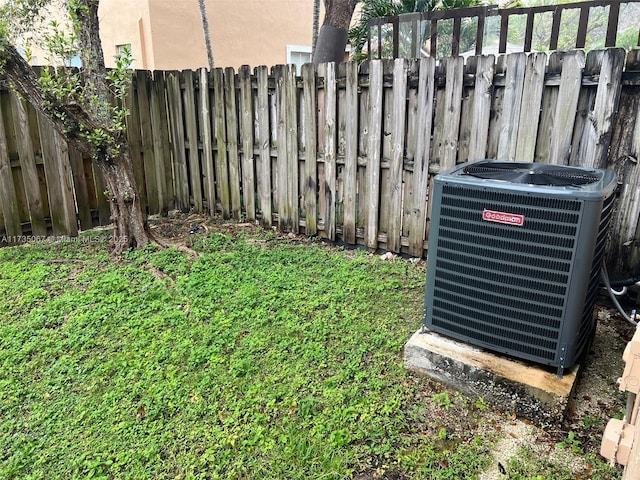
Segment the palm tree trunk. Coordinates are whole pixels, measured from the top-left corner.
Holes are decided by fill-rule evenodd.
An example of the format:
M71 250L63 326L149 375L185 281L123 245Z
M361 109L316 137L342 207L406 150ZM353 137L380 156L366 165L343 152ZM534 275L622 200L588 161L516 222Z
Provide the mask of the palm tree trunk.
M315 52L319 30L320 3L320 0L314 0L313 9L313 21L312 44L312 59Z
M209 27L208 18L206 7L205 0L198 0L201 17L204 36L207 54L209 69L212 70L214 69L214 61Z
M325 12L324 21L318 37L316 48L313 57L313 62L316 66L322 63L329 62L341 62L344 60L345 50L348 40L348 31L350 23L356 4L359 0L325 0Z

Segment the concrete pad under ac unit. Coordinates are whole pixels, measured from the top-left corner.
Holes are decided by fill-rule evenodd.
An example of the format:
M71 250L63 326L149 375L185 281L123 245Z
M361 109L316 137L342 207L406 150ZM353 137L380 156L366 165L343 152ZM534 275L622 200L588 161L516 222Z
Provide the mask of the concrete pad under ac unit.
M526 418L537 423L555 422L561 420L564 415L577 380L579 364L565 370L563 377L559 378L555 372L540 366L491 353L480 348L445 337L433 332L419 330L407 342L404 349L405 367L410 371L424 375L448 387L474 398L482 397L486 405L493 409L514 413L519 417Z

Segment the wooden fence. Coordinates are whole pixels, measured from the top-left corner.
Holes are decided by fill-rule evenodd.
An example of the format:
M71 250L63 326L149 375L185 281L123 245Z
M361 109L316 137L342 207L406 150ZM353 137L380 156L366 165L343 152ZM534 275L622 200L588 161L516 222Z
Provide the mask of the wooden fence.
M227 69L174 72L136 72L129 101L129 135L136 174L147 211L153 214L175 209L222 214L225 218L255 220L266 226L420 257L426 253L429 224L429 191L434 173L468 160L492 158L614 168L621 182L608 255L619 273L637 272L640 198L640 52L611 49L602 51L518 54L436 60L431 58L322 65L316 74L311 64L303 67L299 77L293 66ZM4 89L0 93L0 221L6 241L20 235L75 235L77 230L109 222L108 206L103 193L105 184L91 162L75 153L32 108Z

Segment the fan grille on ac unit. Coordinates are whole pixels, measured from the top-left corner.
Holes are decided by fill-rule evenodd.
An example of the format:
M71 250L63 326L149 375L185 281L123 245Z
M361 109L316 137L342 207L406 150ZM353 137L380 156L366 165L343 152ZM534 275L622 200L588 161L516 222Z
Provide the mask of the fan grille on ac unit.
M592 184L598 182L601 178L597 172L584 169L544 164L505 162L493 162L487 161L470 165L464 168L464 173L478 178L508 181L512 183L560 186L578 186Z

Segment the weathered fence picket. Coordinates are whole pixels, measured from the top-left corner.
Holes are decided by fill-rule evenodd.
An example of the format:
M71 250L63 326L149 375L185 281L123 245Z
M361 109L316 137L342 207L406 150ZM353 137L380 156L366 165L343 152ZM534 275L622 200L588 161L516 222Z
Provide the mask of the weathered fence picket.
M239 102L240 122L240 137L242 140L242 157L241 161L242 181L242 193L244 198L245 215L248 220L256 220L255 199L255 184L254 151L253 92L251 80L251 72L249 67L245 65L240 68L238 77L239 77L240 98Z
M14 122L14 130L22 135L16 135L18 153L25 192L27 198L32 236L45 236L47 232L44 209L33 144L31 138L31 130L25 101L19 98L17 94L11 92L10 96ZM79 195L78 202L84 202L88 210L88 200L83 195ZM80 220L87 225L86 209L84 209ZM90 216L88 226L83 228L90 228ZM11 186L7 185L7 189L11 190ZM10 159L7 152L6 159ZM0 132L1 137L5 132ZM4 130L0 125L0 131ZM4 156L0 151L0 157Z
M391 108L391 128L390 132L391 142L391 153L389 173L389 189L390 193L387 204L388 212L387 249L393 251L400 251L401 247L402 198L403 194L403 177L405 142L405 128L407 73L406 59L395 59L393 73L393 94Z
M560 82L551 129L548 163L562 165L567 165L571 147L571 142L579 96L582 77L582 70L584 66L584 54L581 50L563 55Z
M613 117L618 104L622 82L622 75L625 57L625 51L612 49L602 51L598 83L593 110L594 114L584 117L586 121L579 148L573 147L579 153L574 164L590 167L601 168L607 166L607 156L611 138ZM599 53L593 51L594 55Z
M486 158L614 168L620 177L619 199L610 231L609 264L621 273L640 272L640 164L640 51L608 50L588 52L518 53L505 56L408 60L374 60L361 64L304 66L298 75L294 66L267 67L170 72L136 72L126 106L131 111L127 123L134 170L140 189L140 200L149 213L162 213L174 208L184 211L219 213L225 218L256 220L260 225L378 249L423 256L427 250L432 182L434 174L464 161ZM7 236L56 234L73 235L77 230L110 222L102 175L89 160L71 149L31 107L0 87L0 234Z
M184 113L186 148L188 148L188 169L190 193L194 210L202 213L203 207L204 194L202 184L202 171L200 162L199 143L197 121L196 96L195 92L193 71L183 71L184 83L183 103ZM210 212L216 209L209 204ZM206 199L209 201L215 202L215 199ZM180 118L175 120L179 122Z
M378 248L378 209L380 198L380 153L382 130L382 121L383 107L382 103L383 93L383 73L381 60L372 60L370 64L369 79L369 87L368 144L368 151L364 197L367 204L367 220L365 228L365 245L370 248Z
M146 200L149 213L156 214L161 212L161 205L159 199L159 193L156 163L159 159L154 158L153 129L151 118L150 85L151 79L150 72L136 71L138 109L139 117L140 131L142 168L145 181L146 195Z
M303 149L305 160L303 181L304 203L305 221L304 225L306 234L310 236L314 236L318 233L317 220L317 192L318 188L317 169L317 131L318 127L316 114L317 110L315 69L313 64L305 64L302 68L303 90L303 105L302 128L304 129L303 144Z
M173 191L173 183L171 167L170 149L167 116L167 103L165 97L166 85L164 72L156 72L153 73L153 79L149 93L150 95L150 104L152 133L153 155L155 162L155 170L158 187L158 201L160 212L165 213L175 206Z
M232 218L239 220L241 216L241 174L238 150L238 125L236 105L237 105L236 96L235 75L232 68L226 68L224 71L224 97L225 99L224 108L226 116L226 148L227 152L230 198L230 210Z
M436 113L434 127L434 151L433 155L435 163L439 164L441 169L446 169L455 166L458 152L458 136L460 128L460 120L462 109L463 75L464 60L460 57L455 58L448 58L441 62L440 67L445 73L445 90L439 90L436 101Z
M627 273L636 273L637 266L640 261L640 250L635 245L640 235L640 99L637 86L633 88L623 88L621 92L618 111L614 121L611 147L608 157L608 166L615 169L618 175L619 191L616 209L611 224L608 256L612 270ZM640 75L640 50L628 53L624 72Z
M75 211L75 204L71 187L70 171L68 149L64 140L49 121L43 115L38 115L38 127L41 134L40 138L50 209L53 235L77 235L77 225Z
M540 117L532 113L539 111L543 95L545 80L545 70L547 59L546 53L532 53L527 56L526 67L524 73L524 82L518 127L517 131L513 132L518 134L515 141L516 145L515 158L520 161L529 162L533 162L535 158L535 147L538 134Z
M325 65L324 74L324 121L323 126L324 148L324 181L320 186L320 202L325 204L325 217L324 219L325 231L329 239L335 240L336 236L336 187L337 161L336 157L337 141L337 86L335 64L331 63Z
M72 147L69 151L69 156L73 179L73 185L75 188L75 206L77 206L77 218L80 229L86 230L92 228L93 224L91 216L91 210L89 200L89 192L87 184L84 160L82 154ZM72 205L70 213L72 219L76 215ZM92 170L91 162L87 166L91 172ZM46 235L46 230L41 235Z
M357 212L357 196L358 144L358 73L357 64L353 62L345 65L345 77L346 81L344 103L345 115L340 115L341 125L344 124L344 164L342 184L342 193L341 197L343 209L342 226L342 233L345 243L356 244Z
M105 193L107 189L105 180L102 172L94 167L94 177L95 187L94 191L95 199L95 209L97 210L98 224L101 225L106 225L111 222L110 215L110 207L108 197Z
M258 138L258 148L259 156L257 173L258 181L257 185L258 189L259 204L259 208L262 214L261 219L262 226L266 228L271 228L273 220L272 211L272 192L271 169L270 144L270 117L269 94L269 86L268 71L266 66L256 67L257 87L256 115Z
M477 64L475 78L473 107L471 116L472 124L469 146L468 161L480 160L486 158L492 95L493 91L494 63L494 59L493 55L477 57Z
M2 210L2 219L4 223L6 235L10 238L18 236L22 234L18 200L16 193L16 189L13 178L12 171L8 149L8 142L0 103L0 199ZM11 239L8 243L14 243Z
M203 187L203 195L206 200L209 211L213 213L216 209L216 187L214 171L214 167L217 163L214 160L214 154L213 137L211 125L210 99L209 82L209 74L205 69L199 70L198 85L198 114L199 136L202 147L201 162L201 171ZM225 115L223 108L219 108L216 112L216 116L219 114ZM224 139L220 139L220 144L225 144ZM220 131L224 132L224 128Z
M140 192L140 201L143 209L147 210L148 208L142 146L142 133L141 129L139 105L137 94L137 75L132 75L132 83L124 106L130 110L126 120L128 140L129 140L130 152L133 165L134 176Z
M216 136L216 144L217 154L215 164L215 177L217 181L218 191L223 218L231 218L231 208L232 210L229 174L229 164L227 154L227 146L226 131L227 127L225 103L224 70L218 68L213 71L213 83L214 121ZM215 197L210 200L210 211L215 212ZM203 123L206 119L201 117L199 122ZM208 145L206 149L213 148ZM214 182L212 176L210 181ZM200 89L204 89L203 84Z
M525 79L525 70L527 58L526 54L510 54L507 58L504 93L503 94L503 107L500 125L497 132L498 136L497 157L506 160L516 160L516 141L518 137L519 124Z
M409 254L421 257L424 250L424 241L426 237L425 225L427 217L427 200L429 195L425 196L429 183L430 146L433 114L432 110L435 87L435 69L436 63L434 59L429 57L420 60L418 87L416 126L415 147L415 153L413 165L413 177L412 204L409 209L411 213L409 228Z
M170 126L170 132L172 140L171 145L171 152L174 177L176 209L185 211L190 208L189 193L189 177L187 167L187 159L184 147L185 143L185 137L183 120L185 117L182 102L182 96L180 86L180 75L176 72L168 72L167 79L168 119Z

